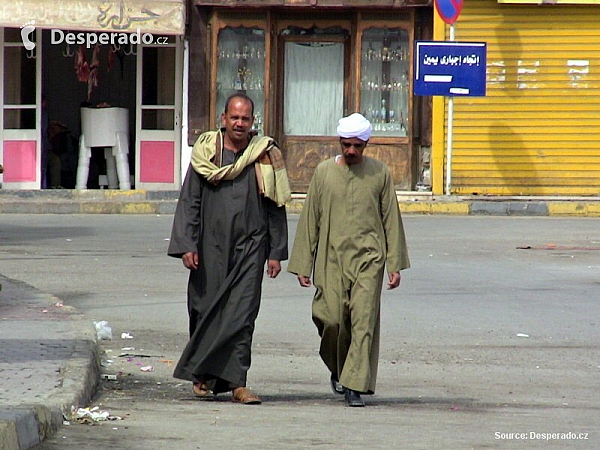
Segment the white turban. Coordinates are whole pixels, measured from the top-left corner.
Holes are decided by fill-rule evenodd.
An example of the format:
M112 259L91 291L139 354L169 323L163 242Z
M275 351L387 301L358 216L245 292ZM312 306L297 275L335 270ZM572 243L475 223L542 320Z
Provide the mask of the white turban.
M337 132L338 136L345 138L357 138L363 141L367 141L369 140L372 129L371 123L360 113L354 113L346 117L340 119L338 123Z

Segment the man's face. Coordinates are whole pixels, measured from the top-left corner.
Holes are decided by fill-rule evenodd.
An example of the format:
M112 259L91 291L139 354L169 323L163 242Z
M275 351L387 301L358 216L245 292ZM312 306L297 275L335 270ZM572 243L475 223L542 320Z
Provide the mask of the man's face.
M366 141L363 141L357 138L340 138L340 143L342 151L343 156L347 165L356 164L362 162L363 158L363 153L367 143Z
M233 98L228 105L228 112L221 114L222 125L226 130L226 137L230 140L232 144L246 144L248 141L248 134L251 129L253 123L252 108L250 102L242 98Z

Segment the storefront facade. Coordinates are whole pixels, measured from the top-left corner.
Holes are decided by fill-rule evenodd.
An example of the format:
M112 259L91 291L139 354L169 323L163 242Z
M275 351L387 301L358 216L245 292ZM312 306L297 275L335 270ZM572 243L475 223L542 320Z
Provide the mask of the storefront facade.
M455 39L459 41L487 43L487 97L455 97L453 126L450 191L446 193L447 133L447 98L433 97L433 130L432 169L434 194L560 196L596 196L600 194L600 45L600 3L596 0L543 2L530 0L479 0L465 3L455 27ZM435 15L435 40L447 40L449 28Z
M107 146L109 153L122 153L125 166L123 176L129 175L131 183L125 185L141 189L166 190L178 189L181 183L181 162L183 58L183 38L185 31L186 5L183 0L111 1L99 0L31 1L5 2L0 7L0 163L5 168L0 180L3 189L75 188L100 187L110 159L106 153L88 152L89 178L80 179L82 162L86 157L80 147L83 128L81 108L87 108L98 114L119 110L118 134L99 144ZM94 120L87 128L91 134L109 130L108 122Z
M218 1L195 1L189 18L189 73L188 144L192 145L202 131L217 128L226 97L238 91L247 93L255 102L255 127L258 131L275 137L282 147L293 191L305 193L316 164L340 151L335 131L339 117L359 111L372 121L374 129L367 152L388 164L392 170L397 189L413 190L421 177L420 154L431 145L431 109L429 100L412 97L412 50L415 39L431 39L433 28L432 2L427 0L333 1L284 0L240 1Z
M359 110L373 122L374 131L367 152L391 166L397 189L411 191L432 186L433 194L579 196L600 195L600 43L599 0L558 0L550 4L529 0L481 0L465 3L455 27L455 40L487 43L487 96L454 98L452 149L447 148L447 98L412 96L414 40L448 40L449 28L434 12L431 0L209 0L149 0L141 2L122 0L32 0L0 5L0 163L5 168L0 180L3 189L38 189L42 187L42 123L45 97L50 119L65 125L71 137L80 137L80 105L127 108L129 120L128 154L132 188L154 190L179 190L192 145L202 131L217 128L225 97L242 90L255 100L257 131L274 136L283 149L294 192L305 192L316 164L339 151L334 129L340 116ZM53 43L52 29L68 33L148 33L163 40L137 44L86 46ZM73 188L76 168L64 175L59 184ZM90 69L98 58L97 79L81 72L83 62ZM448 151L452 154L450 187L446 190ZM27 36L33 48L26 48L23 33L29 27Z

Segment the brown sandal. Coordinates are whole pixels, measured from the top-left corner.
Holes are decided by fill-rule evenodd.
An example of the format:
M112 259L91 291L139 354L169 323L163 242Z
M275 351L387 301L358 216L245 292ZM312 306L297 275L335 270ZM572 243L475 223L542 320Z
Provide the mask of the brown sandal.
M208 397L213 395L212 391L211 391L205 383L199 382L201 383L193 383L193 392L195 396L203 398Z
M244 404L259 404L262 402L260 398L245 387L237 387L232 392L232 402L238 402Z

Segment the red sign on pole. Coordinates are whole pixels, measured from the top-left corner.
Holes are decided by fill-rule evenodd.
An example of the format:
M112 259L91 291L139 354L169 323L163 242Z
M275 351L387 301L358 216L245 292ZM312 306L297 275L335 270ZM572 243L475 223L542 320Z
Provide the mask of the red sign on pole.
M462 9L463 4L463 0L435 0L436 9L438 13L444 22L450 25L455 23Z

